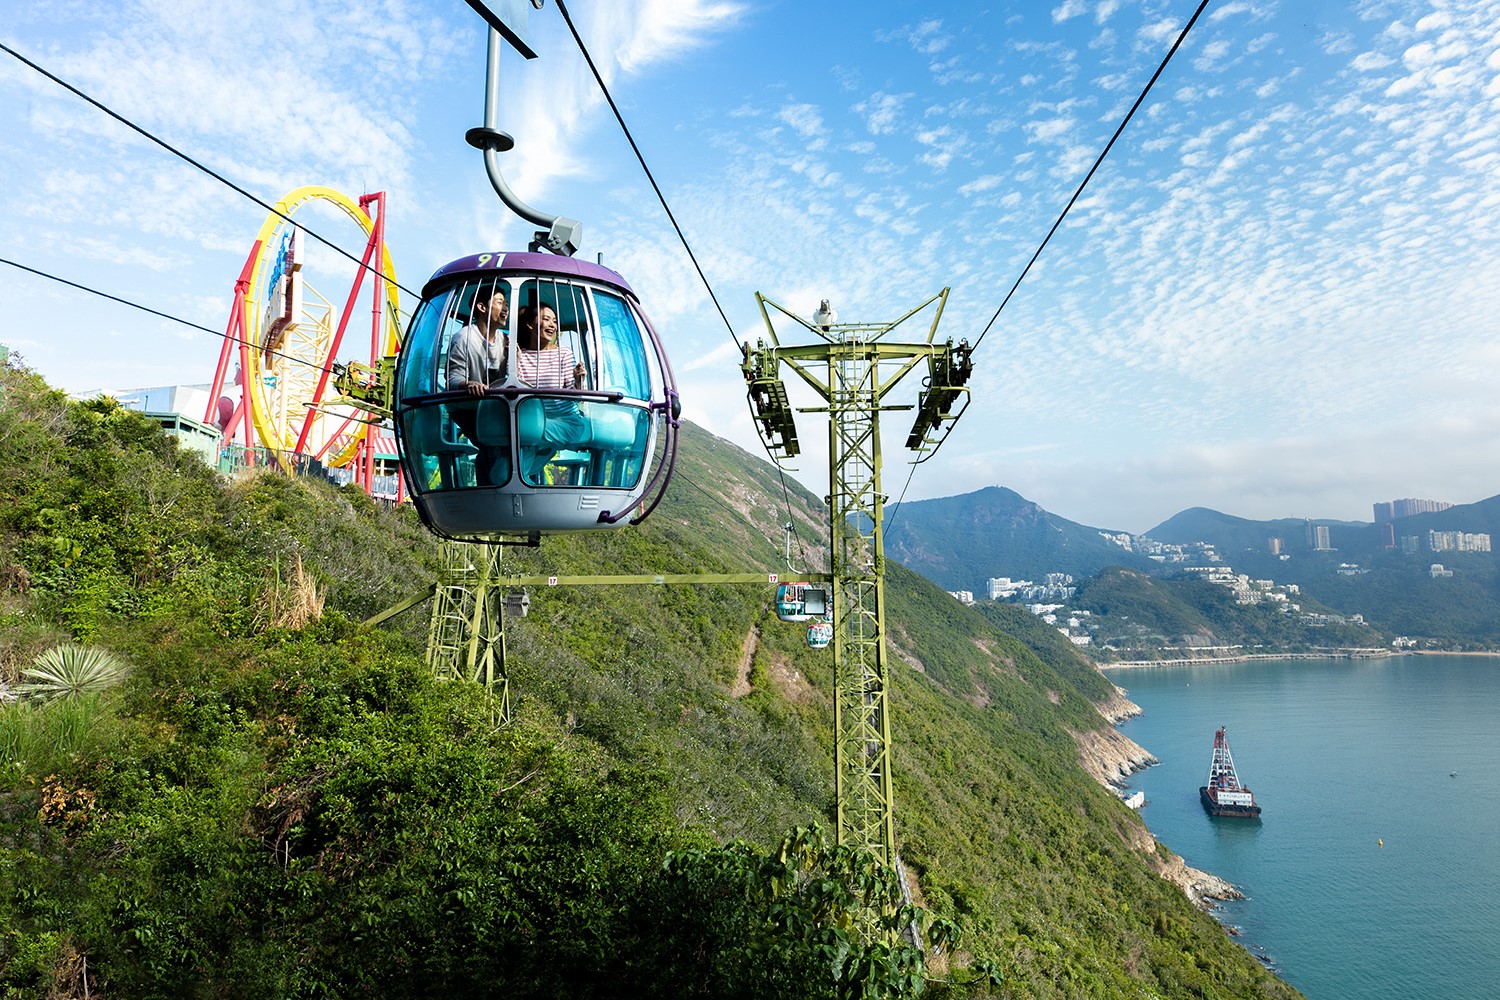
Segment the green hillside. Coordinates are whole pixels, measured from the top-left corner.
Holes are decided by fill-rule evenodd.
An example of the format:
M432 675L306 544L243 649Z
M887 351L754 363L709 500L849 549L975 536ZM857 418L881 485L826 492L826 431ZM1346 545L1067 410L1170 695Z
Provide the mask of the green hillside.
M261 472L226 483L140 417L103 402L73 404L14 366L0 371L0 680L12 686L36 656L70 639L128 663L127 679L106 691L0 705L0 992L9 997L695 996L787 997L912 995L922 986L904 949L860 948L845 933L852 894L888 891L891 883L804 831L829 820L832 804L830 663L772 615L769 587L548 588L532 594L530 616L507 623L516 722L499 729L476 688L435 682L423 667L424 609L369 632L356 623L430 580L437 550L409 509L384 510L356 491ZM930 956L928 995L1027 997L1296 997L1157 873L1166 860L1136 815L1082 773L1073 734L1105 727L1093 705L1112 690L1054 636L962 607L929 582L897 567L888 578L886 618L893 637L892 716L899 837L919 905L962 928L958 950ZM785 493L813 565L821 504L733 446L689 427L672 495L641 529L546 539L539 550L506 552L508 573L668 573L781 569ZM991 960L1003 978L960 986Z
M1122 658L1156 658L1172 648L1179 656L1188 647L1234 647L1237 652L1301 652L1331 648L1375 648L1387 646L1390 639L1372 626L1351 621L1337 622L1330 608L1300 595L1297 611L1273 602L1240 605L1229 588L1202 580L1187 578L1157 578L1113 567L1080 584L1073 606L1091 612L1097 643L1119 651ZM1319 616L1310 624L1306 613Z

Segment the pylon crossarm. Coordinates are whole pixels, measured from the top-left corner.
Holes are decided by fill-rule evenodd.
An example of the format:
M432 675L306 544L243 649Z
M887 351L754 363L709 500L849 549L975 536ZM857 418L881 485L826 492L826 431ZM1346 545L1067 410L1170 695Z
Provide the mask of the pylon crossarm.
M876 339L889 329L890 324L832 324L825 326L816 325L756 292L763 318L771 335L773 344L779 344L774 326L766 309L768 305L806 329L827 341L833 343L850 336L858 336L862 339ZM840 331L837 337L830 336L830 331Z
M947 299L950 291L950 287L945 287L935 298L941 298L929 330L928 339L929 344L934 339L936 332L946 306Z
M945 307L950 288L945 286L941 291L909 311L901 317L886 325L886 330L892 330L923 311L935 301L939 302L938 308L934 317L928 333L927 343L931 343Z
M893 322L868 324L848 323L823 326L817 325L757 293L756 297L773 344L779 344L767 307L768 305L826 341L836 343L853 338L869 341L878 340L895 328L928 308L933 302L938 301L939 305L928 333L928 343L933 339L945 307L950 288L946 287Z
M829 383L810 368L802 363L802 358L789 354L781 357L788 367L796 373L802 380L810 385L813 389L826 398L830 391ZM826 348L823 355L816 360L826 360ZM815 412L813 411L803 410L803 412Z
M809 345L766 348L767 353L782 362L834 363L860 361L879 362L896 359L906 359L914 354L918 363L927 357L945 350L945 345L936 345L926 342L861 342L826 345Z
M775 329L766 307L769 305L802 323L802 321L785 310L780 306L766 298L758 292L756 292L757 303L770 336L773 347L779 343L776 336Z
M894 374L884 380L884 384L876 390L876 400L880 399L914 368L925 360L930 364L932 355L928 353L920 356L914 354L906 360Z
M852 363L873 369L882 362L901 361L900 367L883 380L883 385L874 391L874 402L878 404L879 400L915 367L945 349L928 344L898 343L868 343L836 346L831 353L828 347L775 349L776 357L788 366L814 390L826 398L836 393L835 387L813 367L813 363L820 367ZM821 412L821 408L799 408L799 412ZM838 390L847 391L852 387L840 386Z
M576 586L718 584L757 584L774 585L792 579L788 574L769 572L748 572L744 573L699 574L572 575L566 576L523 575L495 576L490 582L496 586ZM362 622L363 627L373 627L432 598L440 584L433 584ZM828 572L799 572L795 574L795 582L828 583L834 578Z

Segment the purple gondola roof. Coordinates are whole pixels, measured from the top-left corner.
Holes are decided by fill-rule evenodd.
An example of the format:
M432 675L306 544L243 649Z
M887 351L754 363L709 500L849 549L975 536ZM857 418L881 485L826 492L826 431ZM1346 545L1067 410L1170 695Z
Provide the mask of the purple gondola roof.
M430 290L438 283L459 274L501 270L515 270L586 279L617 287L639 302L639 298L624 277L608 267L575 258L545 253L515 252L492 252L469 255L444 265L434 272L423 290L423 297L427 298Z

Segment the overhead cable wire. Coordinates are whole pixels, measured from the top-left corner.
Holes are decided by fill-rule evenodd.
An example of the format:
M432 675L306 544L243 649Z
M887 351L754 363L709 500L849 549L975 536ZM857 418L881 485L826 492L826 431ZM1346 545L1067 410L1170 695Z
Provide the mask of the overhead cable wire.
M741 352L745 350L697 257L670 207L643 154L571 17L563 0L557 0L557 5L569 30L648 180L700 278L734 343ZM796 532L785 474L779 466L786 512L804 564L807 560L805 547Z
M792 516L791 504L788 485L785 472L778 463L777 468L783 491L784 505L788 516L787 524L791 531L792 537L796 539L798 551L804 568L808 563L806 548L796 529L795 520Z
M1178 35L1174 43L1161 62L1060 214L974 343L973 350L977 349L1048 244L1110 151L1169 63L1208 4L1209 0L1201 0L1200 4ZM904 488L897 502L898 513L906 492ZM910 475L906 484L908 489L912 480Z
M910 469L904 486L895 504L895 512L885 524L883 529L884 535L890 535L903 508L904 498L912 482L918 463L914 461L909 463Z
M730 506L719 497L709 491L680 470L674 472L674 479L681 478L700 492L706 497L738 519L746 520L746 524L750 523L743 513ZM768 544L775 548L775 544L770 538L763 535Z
M413 298L420 299L420 295L396 281L387 278L376 269L359 258L301 223L294 222L291 217L196 159L183 152L172 145L41 66L1 41L0 49L135 132L223 184L267 211L296 226L318 241L353 262L357 267L374 273L377 281L386 280Z
M661 204L711 298L736 346L743 350L743 346L735 332L707 277L648 165L593 59L574 24L563 0L557 0L557 5L575 41Z
M1025 278L1092 178L1185 39L1210 0L1201 0L1199 6L1178 35L1176 40L1128 112L1027 264L975 342L974 349L978 347Z
M256 343L155 309L20 263L0 256L0 263L115 302L212 335L259 350L265 354L278 357L321 371L332 371L330 366L316 365L305 359L274 350L268 350Z

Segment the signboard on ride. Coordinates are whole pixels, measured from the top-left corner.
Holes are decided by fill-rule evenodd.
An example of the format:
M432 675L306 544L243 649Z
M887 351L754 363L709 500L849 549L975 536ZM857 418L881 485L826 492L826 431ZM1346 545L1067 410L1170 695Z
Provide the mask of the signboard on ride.
M267 301L262 324L262 346L267 355L267 367L275 368L275 362L271 355L275 353L287 335L295 329L301 318L302 310L302 243L300 227L293 227L285 233L267 287Z

